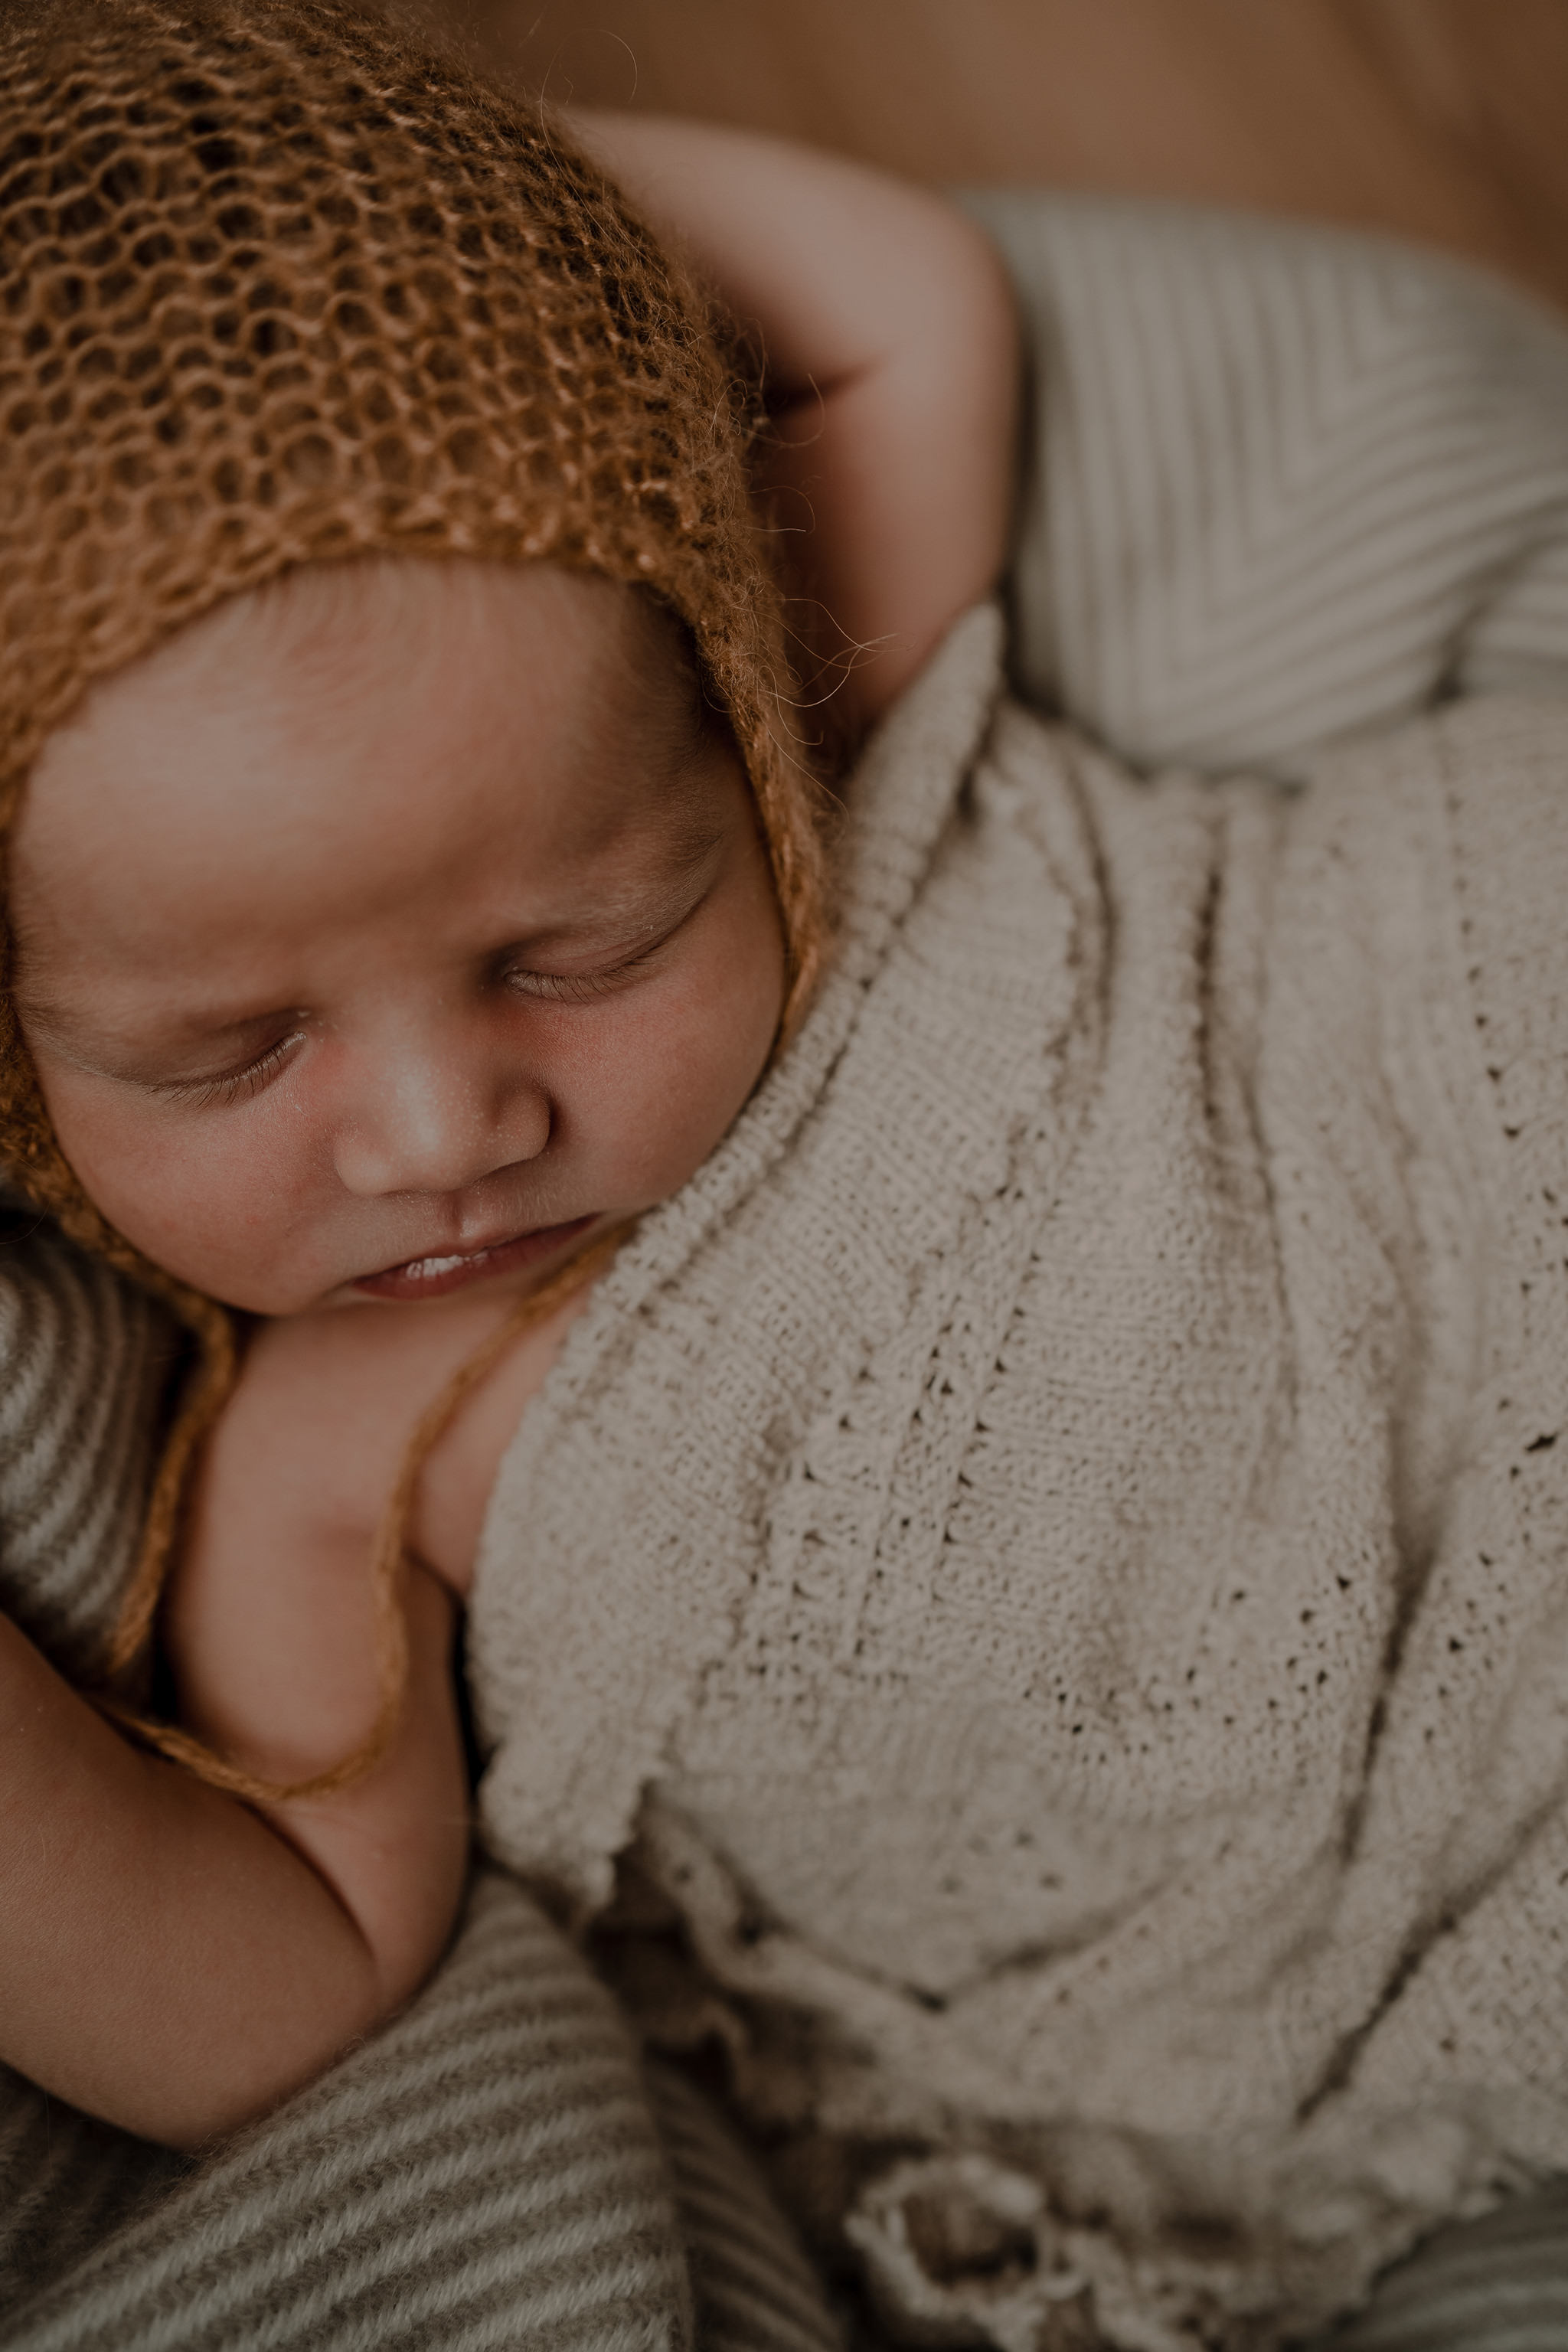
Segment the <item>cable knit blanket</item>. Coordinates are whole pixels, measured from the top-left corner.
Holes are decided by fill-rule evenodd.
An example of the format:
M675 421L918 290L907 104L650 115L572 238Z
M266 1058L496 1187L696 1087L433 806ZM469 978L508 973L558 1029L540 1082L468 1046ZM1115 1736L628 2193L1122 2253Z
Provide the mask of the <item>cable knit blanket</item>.
M1084 2293L1110 2342L1152 2352L1326 2315L1415 2233L1541 2168L1568 2168L1568 709L1476 704L1349 760L1291 805L1258 786L1146 785L1002 698L999 625L971 618L900 709L860 776L837 966L798 1043L705 1170L621 1256L503 1463L472 1610L479 1689L496 1753L483 1793L492 1847L592 1911L641 1821L640 1864L680 1910L710 1979L742 2002L741 2091L762 2122L908 2153L861 2188L847 2226L900 2319L977 2317L1023 2352L1053 2305ZM971 2292L927 2276L913 2219L957 2201L1028 2260Z
M900 2330L1029 2348L1067 2305L1125 2347L1265 2341L1336 2309L1420 2231L1568 2158L1568 1741L1563 1417L1568 1396L1568 710L1484 700L1361 752L1290 804L1259 785L1146 784L1005 701L994 621L969 622L895 717L855 785L842 951L805 1033L711 1162L622 1256L508 1456L492 1506L473 1608L479 1687L496 1752L483 1801L494 1850L593 1912L632 1837L731 2008L739 2090L763 2126L846 2145L847 2227ZM1047 470L1079 460L1020 568L1026 596L1055 562L1056 670L1079 708L1152 758L1181 747L1195 719L1160 671L1207 670L1206 744L1289 773L1442 679L1563 681L1562 548L1488 549L1476 628L1426 639L1388 583L1396 544L1458 611L1464 534L1361 454L1365 527L1331 596L1321 571L1325 499L1302 491L1377 380L1390 441L1478 408L1463 363L1432 367L1430 286L1385 252L1383 315L1367 282L1303 360L1297 479L1197 468L1233 525L1195 536L1178 388L1138 374L1152 448L1136 446L1133 388L1111 376L1044 436ZM1212 222L1190 244L1116 207L1023 216L1058 257L1057 328L1128 305L1188 352L1262 258ZM1175 383L1234 455L1291 417L1204 410L1211 358ZM1301 659L1247 678L1261 611L1293 610ZM1100 354L1084 331L1045 378L1058 416ZM1189 307L1161 278L1173 263L1209 286ZM1519 446L1489 454L1494 497ZM1142 719L1124 689L1141 646Z
M995 616L973 615L887 727L854 786L842 955L804 1033L711 1162L624 1253L508 1456L489 1521L470 1633L493 1759L483 1804L494 1852L588 1916L621 1885L616 1965L647 2024L676 2042L715 2035L811 2226L853 2248L900 2336L926 2344L1271 2346L1340 2305L1425 2226L1568 2165L1563 1512L1568 707L1472 699L1342 762L1294 802L1264 784L1133 781L1171 760L1287 779L1444 699L1568 687L1568 337L1501 289L1396 247L1162 208L993 194L976 201L1018 277L1037 362L1036 448L1014 588L1014 672L1078 731L1033 719L1003 691ZM277 2117L193 2171L0 2084L0 2343L25 2347L674 2347L823 2352L833 2326L742 2168L668 2076L647 2087L598 1986L516 1881L487 1875L447 1964L405 2019ZM0 1595L68 1669L121 1574L168 1340L158 1323L46 1235L16 1235L0 1271ZM637 1919L684 1921L696 1968ZM1408 2340L1443 2344L1446 2304Z

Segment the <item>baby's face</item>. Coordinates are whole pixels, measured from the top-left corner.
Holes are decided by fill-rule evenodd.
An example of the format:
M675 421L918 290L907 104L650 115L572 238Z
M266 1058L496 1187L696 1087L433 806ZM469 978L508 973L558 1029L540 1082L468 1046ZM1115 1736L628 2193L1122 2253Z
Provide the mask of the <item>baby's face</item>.
M220 610L145 663L94 690L78 720L49 741L30 782L11 864L18 1009L60 1145L96 1205L150 1257L183 1280L237 1307L273 1317L377 1297L436 1301L482 1281L503 1292L534 1285L589 1234L668 1196L700 1166L744 1102L766 1061L782 1005L781 927L747 785L729 737L707 711L672 628L628 588L547 569L408 562L308 574Z

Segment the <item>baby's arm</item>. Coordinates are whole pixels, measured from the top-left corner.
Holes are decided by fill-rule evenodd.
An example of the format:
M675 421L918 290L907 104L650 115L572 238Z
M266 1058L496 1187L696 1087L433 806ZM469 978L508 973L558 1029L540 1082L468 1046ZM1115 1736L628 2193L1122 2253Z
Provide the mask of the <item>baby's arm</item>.
M853 163L752 134L654 117L594 113L576 119L585 143L659 230L685 247L742 326L756 326L765 349L767 393L781 444L762 469L795 591L818 602L846 637L878 650L856 665L841 697L852 724L873 719L917 670L952 620L995 584L1005 560L1016 458L1018 335L1010 286L994 247L974 225L938 197Z
M450 1669L453 1602L431 1573L414 1567L405 1591L412 1660L408 1704L390 1750L367 1777L331 1799L254 1811L208 1789L182 1769L132 1749L58 1678L16 1629L0 1620L0 1720L5 1726L0 1815L0 2057L62 2097L152 2138L192 2146L268 2108L405 2000L440 1952L454 1919L467 1853L467 1800ZM308 1383L278 1379L264 1350L259 1379L246 1378L214 1442L171 1620L184 1721L257 1774L289 1781L334 1765L363 1738L377 1710L370 1638L368 1557L384 1465L405 1423L385 1433L351 1506L342 1426ZM331 1508L308 1507L314 1473Z

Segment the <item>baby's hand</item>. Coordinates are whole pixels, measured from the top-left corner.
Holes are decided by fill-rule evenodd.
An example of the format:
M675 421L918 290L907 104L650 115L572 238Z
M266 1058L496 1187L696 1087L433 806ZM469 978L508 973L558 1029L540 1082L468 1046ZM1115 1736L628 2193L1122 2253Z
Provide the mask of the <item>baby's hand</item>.
M805 700L834 690L851 731L876 718L919 668L952 619L997 583L1007 552L1017 437L1018 333L1010 288L995 251L975 226L940 198L860 165L770 138L657 117L585 112L575 120L580 137L660 232L685 247L742 327L759 333L766 357L765 391L778 438L760 471L793 595L788 619L805 643Z

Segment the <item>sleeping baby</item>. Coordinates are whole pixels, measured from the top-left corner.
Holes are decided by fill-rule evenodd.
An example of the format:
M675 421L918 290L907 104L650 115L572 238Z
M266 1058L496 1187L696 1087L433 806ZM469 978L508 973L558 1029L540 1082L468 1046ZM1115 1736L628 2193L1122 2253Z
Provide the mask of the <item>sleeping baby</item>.
M678 1930L684 1957L648 2030L728 2046L736 2100L811 2201L826 2174L889 2326L928 2342L1268 2345L1328 2317L1418 2234L1568 2162L1562 1466L1568 832L1558 729L1480 703L1331 767L1306 794L1130 772L1005 697L997 613L1014 465L1015 327L993 248L946 206L830 163L714 132L606 120L569 134L348 11L61 3L6 30L6 106L47 124L49 180L6 248L5 769L10 996L2 1133L12 1182L79 1242L168 1302L197 1343L105 1682L90 1704L0 1620L8 1750L0 2057L58 2096L147 2138L191 2148L263 2114L410 2000L452 1936L470 1832L452 1650L466 1607L489 1849L580 1926L628 1907ZM747 393L700 299L605 173L683 246L765 356ZM928 2259L931 2217L999 2251L969 2284ZM881 720L839 808L820 781L865 729ZM155 1618L163 1706L136 1681Z

